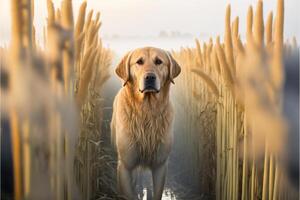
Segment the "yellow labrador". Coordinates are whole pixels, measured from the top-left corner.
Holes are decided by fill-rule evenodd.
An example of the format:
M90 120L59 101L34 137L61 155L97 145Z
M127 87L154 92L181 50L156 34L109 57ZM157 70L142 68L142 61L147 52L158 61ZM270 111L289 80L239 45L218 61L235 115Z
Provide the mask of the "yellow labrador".
M173 79L179 75L181 70L180 67L169 53L161 49L150 47L146 47L137 49L126 54L116 69L116 73L124 82L123 86L116 96L113 105L113 113L111 125L112 139L116 146L118 155L118 188L121 194L128 199L137 199L134 189L133 170L139 166L146 167L152 171L153 183L153 200L161 199L165 181L168 157L170 152L173 138L171 129L173 118L173 111L169 96L170 84L173 83Z

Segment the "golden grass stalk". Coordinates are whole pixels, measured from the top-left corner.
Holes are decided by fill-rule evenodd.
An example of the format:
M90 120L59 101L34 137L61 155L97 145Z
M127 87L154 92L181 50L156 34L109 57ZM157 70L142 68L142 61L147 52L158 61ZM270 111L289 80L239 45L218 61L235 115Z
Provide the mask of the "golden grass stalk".
M231 9L230 5L228 5L226 10L225 23L225 34L224 38L225 50L225 54L227 62L231 70L231 73L235 74L235 68L233 56L233 47L232 43L231 26Z
M270 165L269 172L269 190L268 192L269 196L269 200L272 200L273 198L274 181L274 162L273 157L275 157L271 154L270 153L270 158L269 167Z
M266 140L265 151L264 166L263 177L262 194L262 200L266 200L268 198L267 194L268 196L267 188L268 190L268 171L269 163L268 165L269 155L268 143Z
M65 93L71 95L70 93L72 90L72 71L74 67L73 66L74 62L73 57L73 48L72 41L68 41L67 44L67 49L64 49L63 54L63 75L64 79Z
M93 14L93 10L90 10L90 11L87 16L84 26L84 32L88 32L86 31L88 30L91 23Z
M85 68L87 68L87 64L91 55L93 55L90 53L94 50L95 46L96 45L91 45L93 46L89 46L89 47L86 52L85 52L82 60L80 64L80 74L82 73Z
M234 80L229 66L228 65L225 55L224 51L220 44L219 37L216 41L216 47L218 59L222 70L222 74L226 85L230 88L232 88L234 83Z
M236 17L234 21L233 20L232 29L232 34L233 38L238 38L239 36L239 17Z
M93 49L93 50L89 59L87 63L87 66L94 66L96 59L95 61L96 58L98 49ZM82 72L85 73L85 72L86 71ZM86 70L88 70L87 68Z
M83 52L81 49L83 48L83 44L85 37L85 33L83 30L83 29L85 22L86 9L87 5L86 1L85 1L81 4L75 27L75 34L74 32L75 40L75 72L77 77L79 78L80 76L80 65L81 59Z
M65 93L68 94L72 95L73 87L72 81L73 77L72 76L74 68L74 41L73 36L70 31L73 31L73 20L72 1L70 0L64 0L62 3L62 15L61 24L64 29L65 27L65 30L68 36L64 44L63 55L63 73L64 79Z
M62 14L60 9L56 9L55 16L55 21L57 24L61 24L62 18Z
M251 185L250 189L251 187L250 191L251 189L250 198L251 200L255 200L256 195L255 191L255 187L256 179L255 180L256 174L256 169L255 162L255 158L252 159L251 175Z
M283 32L284 24L284 0L278 0L277 3L277 8L275 24L275 28L274 32L275 36L274 41L275 39L275 47L274 45L275 51L278 51L278 54L282 53L283 40L283 36L284 30Z
M100 17L101 13L99 12L97 12L95 19L96 24L100 23Z
M212 92L215 96L216 97L218 98L219 96L219 92L217 87L213 80L205 73L202 70L194 68L195 69L190 70L195 73L200 77L201 77L211 90Z
M273 192L272 198L273 196L273 200L278 200L278 192L279 188L278 190L279 184L279 175L280 177L279 167L277 164L275 167L274 185Z
M252 37L252 33L253 19L253 10L252 6L249 6L247 14L247 28L246 32L247 40L248 41L250 40L248 39Z
M268 48L272 43L272 35L273 31L272 29L273 25L272 27L273 23L273 12L270 12L267 19L266 26L266 44Z
M79 11L79 12L76 23L75 28L75 33L74 31L75 37L76 38L78 38L80 35L82 33L85 21L85 17L87 4L85 0L81 5Z
M211 37L209 40L208 48L207 49L207 53L206 58L207 56L207 60L208 64L207 62L208 71L211 71L212 69L212 64L211 66L212 62L211 58L213 46L213 41Z
M29 134L30 129L29 125L29 121L27 117L22 125L23 144L23 158L24 176L24 190L23 188L25 198L28 198L30 194L30 189L31 189L30 185L31 181L31 170L30 172L31 166L31 157L30 153Z
M63 149L63 141L64 139L62 135L61 126L61 119L58 113L57 114L56 112L54 117L56 121L55 123L56 125L56 130L57 130L55 139L56 147L56 162L55 160L56 166L56 181L55 186L56 186L55 190L56 194L56 199L60 200L62 199L66 189L66 184L64 175L65 171L65 167L63 161L63 155L65 151ZM64 166L62 170L61 167L61 166Z
M47 5L48 19L47 17L48 26L53 24L55 21L55 14L54 5L52 1L53 0L47 0Z
M32 26L32 46L33 50L36 50L37 45L36 42L36 31L35 26Z
M91 53L89 54L87 54L87 58L85 59L85 63L84 68L81 72L81 77L79 81L78 91L76 97L77 104L78 104L80 108L83 104L87 96L88 88L89 83L91 79L94 65L95 60L97 51L97 49L92 49L91 47Z
M247 188L248 188L247 180L248 164L248 137L247 122L246 113L244 116L244 120L245 126L244 124L244 129L243 152L243 163L242 180L242 193L241 198L242 200L247 199L248 192Z
M254 35L254 40L256 44L260 49L263 46L264 42L264 30L263 13L263 4L262 0L259 0L257 4L256 11L255 15L253 37Z
M207 53L207 46L205 42L203 44L203 57L202 55L203 59L203 66L206 67L207 67L207 55L206 57Z
M217 55L216 49L215 45L212 50L212 55L211 53L212 57L211 58L213 67L214 67L219 75L220 75L221 71L220 66Z
M73 85L74 81L73 79L74 77L75 62L74 57L75 56L74 49L74 32L73 34L74 26L73 15L72 0L63 0L61 8L62 12L61 24L64 29L68 35L64 44L63 55L63 70L64 84L65 94L68 96L73 97L74 91ZM72 168L73 162L70 161L70 157L66 157L67 154L71 156L70 152L71 153L73 146L70 146L70 142L71 138L67 132L64 132L63 138L65 147L64 148L64 154L66 159L64 160L65 164L65 173L66 189L66 193L67 199L72 199L72 192L73 176L73 172Z
M75 60L77 65L76 70L76 72L79 72L80 68L80 62L82 51L79 51L82 49L84 40L85 38L85 34L84 32L80 32L82 33L77 37L75 37Z
M43 46L46 47L47 45L48 40L47 42L47 36L46 27L43 27Z
M274 46L273 67L271 71L272 79L273 84L276 90L280 90L283 82L284 80L284 76L282 62L283 58L283 37L284 31L283 33L284 19L284 0L278 0L277 3L277 10L275 19L274 42Z
M244 54L245 51L239 35L239 19L237 16L233 23L233 46L238 55ZM237 64L238 63L234 63L236 64L236 67L238 67ZM237 62L237 58L235 58L236 62Z
M216 126L216 141L217 155L217 159L216 182L216 199L219 200L221 196L222 193L221 192L222 189L221 184L223 179L221 166L222 162L222 158L221 157L222 151L221 147L222 141L221 142L222 136L222 131L221 122L222 122L221 118L222 116L220 110L221 112L221 105L219 104L217 104L217 109Z
M22 48L22 27L23 27L22 24L23 24L21 12L21 2L18 0L12 0L11 3L11 8L12 26L12 45L14 50L13 54L14 53L17 55L19 55Z
M101 25L101 23L100 21L97 25L94 20L91 24L89 29L88 30L87 37L88 35L87 40L87 42L86 40L88 46L92 45L95 42L97 42L97 37L96 37L98 32Z
M33 43L32 38L32 24L31 1L28 0L23 2L12 0L11 3L12 30L12 43L10 52L11 54L10 61L12 65L10 69L11 73L10 82L10 87L16 89L17 80L16 73L20 68L20 64L24 61L21 59L25 49L28 56L31 56ZM14 181L14 198L18 200L21 199L24 194L28 194L28 180L25 176L25 186L24 184L24 180L22 164L23 164L22 157L22 137L20 129L22 124L16 108L11 108L9 111L10 125L11 129L12 149ZM25 156L26 165L28 161ZM25 152L28 153L28 151Z
M23 44L25 48L26 46L27 51L31 51L33 50L32 45L33 45L32 36L32 32L33 20L31 11L32 5L31 0L27 0L22 3L23 8L22 12L23 24L23 28L22 26L23 32Z
M31 18L33 19L35 14L34 5L35 7L34 0L32 0L30 1L31 13Z
M19 125L20 123L17 114L15 110L11 110L10 113L10 122L11 132L12 146L13 160L13 164L14 184L14 198L17 200L21 200L22 198L22 182L21 163L21 145L20 136Z
M72 0L63 0L62 3L61 7L62 11L62 18L61 25L65 28L70 30L70 29L72 30L74 25L73 18L73 17Z

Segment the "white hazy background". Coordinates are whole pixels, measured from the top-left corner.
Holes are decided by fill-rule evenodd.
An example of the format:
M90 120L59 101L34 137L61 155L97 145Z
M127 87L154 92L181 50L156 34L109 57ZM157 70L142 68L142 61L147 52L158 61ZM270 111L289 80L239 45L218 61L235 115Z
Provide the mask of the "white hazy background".
M236 16L240 16L240 32L242 37L244 37L248 6L251 5L255 8L257 0L87 0L88 6L88 10L92 9L101 12L102 23L101 34L104 38L103 41L106 46L111 48L118 53L122 53L127 50L140 46L151 45L169 49L177 49L183 46L190 46L194 45L194 38L196 37L207 41L209 36L215 37L219 34L223 35L224 31L224 17L227 4L231 4L232 20ZM299 42L300 36L300 0L285 0L285 38L291 38L295 35ZM11 24L10 9L10 0L0 0L0 30L1 28L0 46L9 45ZM37 32L37 38L42 44L43 32L43 26L46 25L46 17L47 13L46 4L47 0L35 0L35 15L34 22ZM188 33L192 36L174 39L162 39L157 37L159 32L163 30L169 32L174 31L178 31L183 34ZM265 19L270 10L276 15L276 6L277 0L264 0L264 13ZM73 0L74 11L74 16L76 19L78 9L83 0ZM54 0L56 7L60 4L61 0ZM111 37L118 35L119 38Z

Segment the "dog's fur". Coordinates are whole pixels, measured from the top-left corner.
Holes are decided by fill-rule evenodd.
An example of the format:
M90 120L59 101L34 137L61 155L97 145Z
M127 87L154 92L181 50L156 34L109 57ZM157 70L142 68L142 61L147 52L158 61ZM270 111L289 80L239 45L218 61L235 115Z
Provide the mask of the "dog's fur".
M149 47L145 47L127 53L116 69L116 73L124 82L123 86L116 96L113 105L113 113L111 125L112 137L112 142L116 145L118 156L118 188L121 194L128 199L137 199L134 189L133 170L139 166L147 167L152 171L153 183L153 199L157 200L161 199L164 186L167 167L167 162L171 147L173 138L171 129L173 118L173 110L169 98L169 93L170 85L175 77L178 76L181 70L178 64L168 52L157 48ZM144 79L148 72L156 76L155 83L155 90L145 88ZM142 58L143 63L139 64L138 60ZM163 62L158 63L157 59Z

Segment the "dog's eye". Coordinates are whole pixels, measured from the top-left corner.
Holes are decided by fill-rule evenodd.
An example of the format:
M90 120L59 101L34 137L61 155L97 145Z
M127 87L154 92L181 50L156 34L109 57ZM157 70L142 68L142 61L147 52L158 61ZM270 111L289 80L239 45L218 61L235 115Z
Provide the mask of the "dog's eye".
M156 58L154 62L156 66L157 65L161 65L162 64L162 60L158 58Z
M137 60L139 61L135 62L139 65L143 65L144 64L144 60L141 58Z

